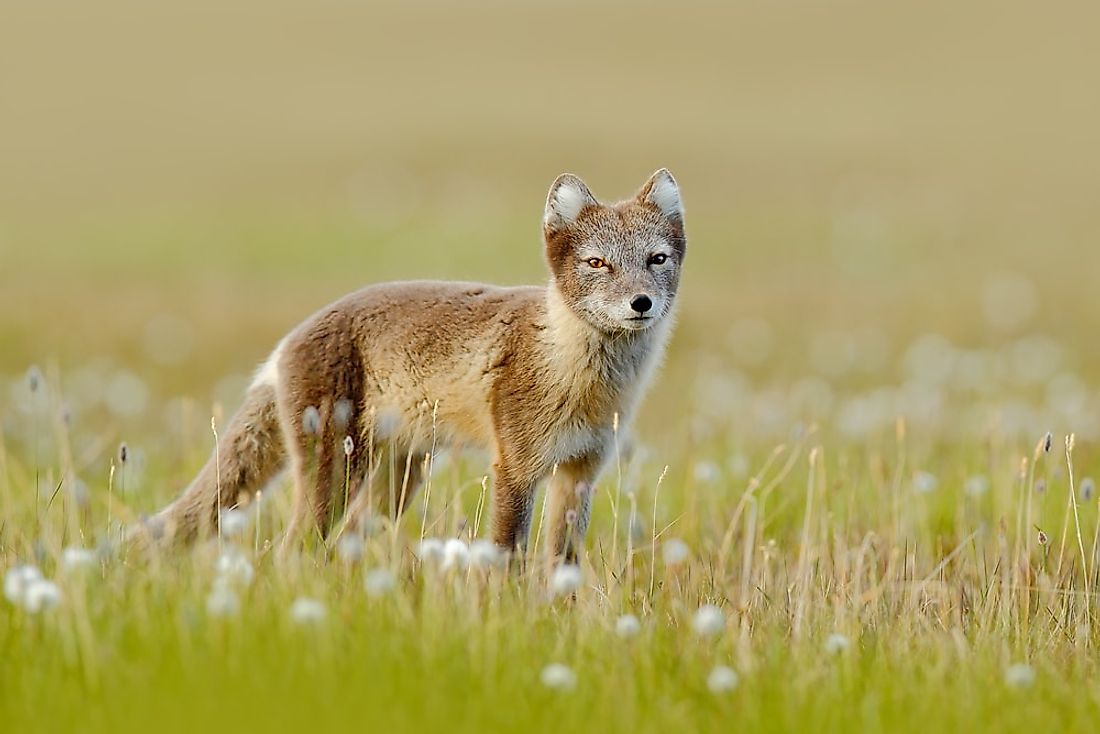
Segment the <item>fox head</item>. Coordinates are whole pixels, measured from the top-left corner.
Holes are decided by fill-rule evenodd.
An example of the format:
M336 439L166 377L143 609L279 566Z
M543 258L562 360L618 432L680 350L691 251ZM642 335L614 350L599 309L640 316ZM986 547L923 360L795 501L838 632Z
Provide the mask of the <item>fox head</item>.
M667 169L659 169L632 198L616 204L604 204L596 199L582 180L571 174L562 174L551 186L547 199L543 224L546 253L554 284L573 311L594 327L605 332L643 331L668 318L672 310L686 249L682 204L678 185Z

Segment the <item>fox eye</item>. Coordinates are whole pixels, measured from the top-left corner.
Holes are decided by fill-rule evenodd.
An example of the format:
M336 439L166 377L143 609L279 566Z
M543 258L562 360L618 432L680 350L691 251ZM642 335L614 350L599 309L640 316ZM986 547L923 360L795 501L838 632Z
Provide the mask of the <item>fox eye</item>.
M586 261L589 266L595 269L603 268L607 266L607 263L603 259L596 257L592 257Z
M662 265L667 261L668 257L665 253L657 253L649 257L648 264L653 265Z

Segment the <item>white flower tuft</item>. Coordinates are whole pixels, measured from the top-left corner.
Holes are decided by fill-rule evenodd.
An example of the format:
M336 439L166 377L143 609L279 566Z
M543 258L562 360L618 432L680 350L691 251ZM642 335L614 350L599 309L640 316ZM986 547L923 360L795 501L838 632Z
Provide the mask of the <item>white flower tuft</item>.
M394 589L396 585L396 578L390 570L385 568L375 568L366 572L365 576L364 585L366 593L372 597L378 597L386 595Z
M229 509L221 511L219 515L219 526L222 537L231 538L236 537L243 533L247 527L249 519L248 515L245 511L238 508Z
M579 566L567 564L562 564L555 569L551 578L551 588L554 594L559 596L573 593L580 587L583 581L583 575Z
M550 689L564 691L572 690L576 685L576 675L568 666L558 663L548 664L541 672L540 679L543 685Z
M939 484L937 477L929 472L925 471L918 471L913 478L913 487L916 492L924 494L930 493L936 490Z
M311 405L305 408L302 415L302 427L305 434L310 435L319 435L321 428L321 417L317 408Z
M42 579L42 575L39 569L32 565L19 565L11 568L6 572L4 582L4 593L8 601L19 606L23 606L27 589L32 583Z
M736 671L729 667L724 665L717 665L711 672L707 679L707 686L710 691L715 694L720 694L730 692L736 689L739 685L740 679Z
M620 638L629 639L637 636L641 630L641 624L639 620L635 615L629 614L625 614L616 619L615 631Z
M434 562L437 563L443 561L445 544L442 540L435 538L426 538L421 540L417 547L416 554L419 559L422 563Z
M495 567L503 564L506 558L506 554L492 541L484 539L480 539L471 543L469 547L469 565L480 568L486 568Z
M92 550L74 546L65 548L62 552L61 561L61 567L63 571L72 572L90 569L95 567L98 563L98 559L97 554Z
M61 602L61 593L59 588L54 582L40 578L31 581L24 591L22 606L28 612L33 614L56 607Z
M666 541L662 544L662 557L665 564L670 566L682 564L688 560L691 554L689 546L682 540L673 538Z
M719 607L713 604L705 604L698 609L694 617L693 623L693 627L696 634L701 637L710 637L718 635L724 631L726 623L725 616Z
M290 617L295 623L302 624L315 624L324 620L327 614L327 610L324 604L320 601L312 598L304 597L299 597L293 603L290 608Z
M1031 666L1024 663L1018 663L1010 666L1006 669L1004 677L1006 685L1013 688L1020 689L1030 688L1035 683L1036 675L1035 671Z
M457 568L465 568L469 560L469 549L465 541L457 538L447 539L442 548L443 556L443 561L442 566L444 569Z
M342 535L336 545L336 553L338 558L346 563L354 563L360 560L364 554L365 546L363 539L359 535L352 533Z
M718 466L712 461L699 461L694 465L693 472L695 480L701 483L711 483L716 481L720 476L720 471Z
M973 497L978 497L985 494L988 490L990 485L988 478L982 475L973 475L967 479L964 485L964 490L967 495Z
M824 650L830 655L838 655L848 650L851 646L851 640L845 635L838 633L832 633L826 639L824 643Z
M254 570L252 565L245 555L237 549L229 548L218 557L215 568L219 579L226 583L246 586L251 583L254 575Z
M213 617L232 617L238 615L240 608L240 599L228 583L216 582L214 588L208 596L206 602L207 613Z

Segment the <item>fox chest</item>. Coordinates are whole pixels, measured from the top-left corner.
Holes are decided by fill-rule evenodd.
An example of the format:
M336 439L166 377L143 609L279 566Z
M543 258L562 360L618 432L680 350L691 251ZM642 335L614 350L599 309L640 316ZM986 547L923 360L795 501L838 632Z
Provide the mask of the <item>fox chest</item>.
M549 426L546 450L548 463L556 464L580 457L603 454L613 442L618 421L624 419L621 402L616 395L606 393L594 395L585 390L576 393L561 401L547 417Z

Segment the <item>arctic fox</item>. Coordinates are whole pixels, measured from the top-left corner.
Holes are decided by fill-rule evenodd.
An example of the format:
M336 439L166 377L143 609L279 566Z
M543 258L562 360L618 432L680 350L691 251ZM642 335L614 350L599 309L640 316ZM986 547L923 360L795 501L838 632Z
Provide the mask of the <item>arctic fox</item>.
M222 513L288 467L295 483L295 513L286 537L290 541L315 530L325 537L340 517L370 510L395 516L408 505L426 473L426 456L437 448L473 446L487 449L493 458L491 529L494 544L507 551L524 550L537 485L549 476L547 525L550 558L575 558L588 525L594 481L641 398L669 338L686 242L680 190L671 173L662 168L630 199L613 205L599 202L580 178L564 173L550 187L543 220L545 255L552 276L545 287L503 287L461 282L396 282L365 287L316 312L283 339L257 373L212 457L178 499L156 515L144 529L162 542L185 541L215 529Z

